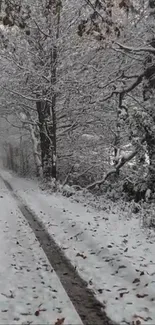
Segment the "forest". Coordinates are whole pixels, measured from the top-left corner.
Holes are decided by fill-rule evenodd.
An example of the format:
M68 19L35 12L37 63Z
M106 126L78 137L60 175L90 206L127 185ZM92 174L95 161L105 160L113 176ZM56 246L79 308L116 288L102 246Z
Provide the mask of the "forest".
M0 109L1 158L4 166L23 176L38 177L54 189L67 184L70 188L69 195L75 190L87 190L96 195L104 195L115 201L121 199L138 202L144 201L153 202L155 195L155 114L154 110L155 66L155 45L154 34L155 0L112 0L78 0L39 0L35 1L23 0L1 0L0 9L0 35L1 39L0 54L1 75L0 86Z

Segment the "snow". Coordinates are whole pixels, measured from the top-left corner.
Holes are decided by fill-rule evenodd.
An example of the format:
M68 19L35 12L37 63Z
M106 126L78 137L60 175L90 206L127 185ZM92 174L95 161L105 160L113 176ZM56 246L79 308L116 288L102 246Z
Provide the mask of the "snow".
M97 140L95 141L99 140L99 137L97 135L87 134L82 134L82 138L86 138L88 140Z
M48 324L52 325L56 323L57 319L65 318L64 325L73 324L78 324L82 325L82 323L70 300L61 284L59 279L48 261L34 234L18 208L16 202L6 188L2 180L0 178L0 204L1 208L0 215L0 293L0 324ZM39 311L39 316L34 314Z
M41 191L35 182L17 178L7 172L3 171L1 173L5 179L9 180L17 193L22 199L45 225L49 233L61 247L66 255L77 269L81 277L87 281L88 287L92 289L97 297L105 306L105 310L110 318L120 324L155 324L155 233L150 230L146 230L142 229L139 219L135 217L131 217L128 213L118 212L113 209L109 212L103 211L98 211L84 204L73 202L70 198L66 198L59 194L50 194Z

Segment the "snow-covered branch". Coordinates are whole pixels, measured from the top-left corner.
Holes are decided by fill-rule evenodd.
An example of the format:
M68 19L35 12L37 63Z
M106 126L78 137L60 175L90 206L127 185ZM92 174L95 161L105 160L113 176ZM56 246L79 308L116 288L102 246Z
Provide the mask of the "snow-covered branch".
M114 169L110 170L104 177L104 178L98 181L94 182L86 187L87 189L91 189L95 187L95 186L99 186L103 184L104 184L104 183L109 177L110 176L114 174L118 173L118 172L124 165L135 157L139 151L139 150L137 147L136 149L132 151L132 152L128 154L124 154L120 156L117 164ZM141 141L141 145L142 144L145 142L145 138L144 137Z
M116 44L122 49L129 52L138 52L136 53L141 52L145 52L155 54L155 48L151 47L152 46L139 47L135 48L137 47L132 47L122 44L118 42L115 42L115 44Z

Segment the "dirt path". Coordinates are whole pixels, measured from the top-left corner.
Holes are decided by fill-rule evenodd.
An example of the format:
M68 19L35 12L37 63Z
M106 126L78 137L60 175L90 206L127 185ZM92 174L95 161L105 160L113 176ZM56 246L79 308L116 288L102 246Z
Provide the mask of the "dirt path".
M102 325L114 325L114 323L108 319L104 311L104 307L96 300L93 294L87 287L86 282L81 279L74 268L69 261L65 256L63 252L57 245L53 239L48 235L48 233L43 225L37 218L28 208L23 205L18 197L14 192L12 187L7 181L3 179L5 184L12 194L18 203L19 208L26 219L29 223L38 240L46 255L50 263L53 267L59 278L68 295L82 320L84 325L95 325L93 324Z

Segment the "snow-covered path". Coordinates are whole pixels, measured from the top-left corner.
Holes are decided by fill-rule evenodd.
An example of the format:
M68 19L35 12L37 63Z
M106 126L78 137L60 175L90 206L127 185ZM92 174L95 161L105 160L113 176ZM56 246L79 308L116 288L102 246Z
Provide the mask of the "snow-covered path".
M22 199L45 225L49 233L61 247L64 251L66 255L77 269L80 275L87 281L88 285L95 293L98 299L105 305L108 316L119 324L146 324L151 325L155 324L155 235L153 231L148 233L141 229L138 218L128 218L124 215L119 215L115 213L108 214L104 211L99 213L99 212L63 197L57 194L51 195L40 191L36 183L11 176L8 172L2 171L3 177L9 181L17 193Z
M59 279L49 263L34 234L18 208L17 204L5 186L2 180L0 178L0 324L47 324L51 325L58 324L71 324L80 325L82 322L60 282Z

